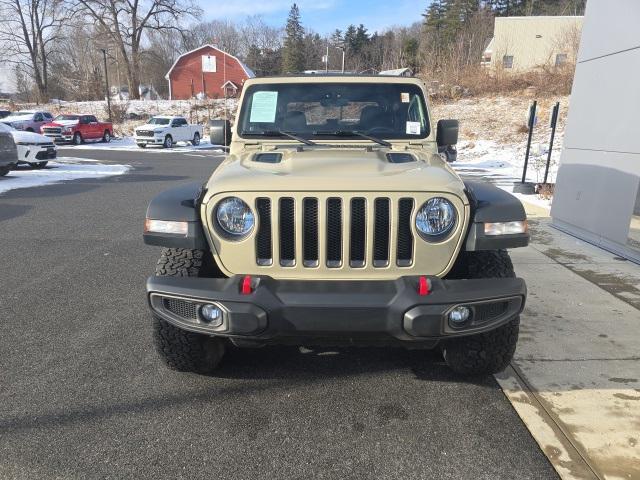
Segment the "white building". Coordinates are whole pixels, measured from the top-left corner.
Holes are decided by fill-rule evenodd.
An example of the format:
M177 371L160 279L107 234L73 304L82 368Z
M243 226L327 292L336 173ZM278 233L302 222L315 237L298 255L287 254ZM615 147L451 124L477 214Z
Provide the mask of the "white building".
M640 0L617 0L614 9L608 0L588 0L576 71L569 109L566 130L552 209L553 224L559 228L627 258L640 262L640 128L638 122L640 107L640 31L638 24L640 17Z

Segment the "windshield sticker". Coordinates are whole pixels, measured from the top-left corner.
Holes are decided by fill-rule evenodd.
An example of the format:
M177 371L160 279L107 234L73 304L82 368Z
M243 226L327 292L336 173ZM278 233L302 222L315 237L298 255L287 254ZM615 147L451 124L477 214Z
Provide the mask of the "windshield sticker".
M404 103L409 103L410 101L410 94L407 92L402 92L401 95L401 102Z
M278 93L277 91L260 91L253 94L250 118L250 122L263 123L271 123L275 122Z
M420 135L421 131L421 123L419 122L407 121L406 124L406 134L411 135Z

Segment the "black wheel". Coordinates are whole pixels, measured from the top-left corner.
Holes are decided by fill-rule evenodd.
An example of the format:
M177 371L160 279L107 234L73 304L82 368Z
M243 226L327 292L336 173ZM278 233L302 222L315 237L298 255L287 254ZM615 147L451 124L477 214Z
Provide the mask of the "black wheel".
M34 133L34 129L30 127L29 127L24 131Z
M137 146L140 148L146 148L147 145L142 143L138 143Z
M477 375L497 373L505 369L513 358L518 338L520 318L516 316L506 324L491 331L475 335L447 340L443 346L443 353L445 360L451 369L457 373L465 375ZM494 278L514 278L515 274L511 260L507 252L503 250L491 251L465 252L460 268L465 271L467 279Z
M200 135L197 131L194 135L192 142L191 142L193 146L196 146L200 144Z
M4 176L8 174L10 170L10 167L0 167L0 177Z
M73 141L72 139L74 145L81 145L83 140L81 134L78 132L76 132L73 137Z
M111 140L111 135L109 131L107 130L106 129L103 135L102 141L105 143L109 143Z
M45 167L48 163L48 161L43 161L39 162L29 163L29 166L32 168L37 169L41 169Z
M154 343L157 351L165 363L174 370L201 373L209 373L216 369L220 363L225 351L225 343L223 339L206 335L190 332L180 329L153 314ZM164 248L156 266L156 275L163 276L196 277L205 275L211 269L207 262L207 255L204 251L176 248Z
M169 135L167 135L163 143L163 148L172 148L173 146L173 140L171 136Z

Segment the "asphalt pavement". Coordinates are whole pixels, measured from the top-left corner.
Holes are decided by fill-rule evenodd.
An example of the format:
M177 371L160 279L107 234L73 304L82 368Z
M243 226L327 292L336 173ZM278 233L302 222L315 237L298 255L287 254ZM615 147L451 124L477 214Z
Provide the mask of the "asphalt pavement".
M493 378L464 380L451 373L437 354L395 349L350 349L311 351L285 347L232 351L215 377L169 371L154 353L144 290L145 278L152 273L160 249L143 245L141 235L146 204L155 194L178 183L205 179L221 160L219 152L207 151L173 155L150 152L96 152L65 149L60 156L78 156L134 166L126 176L83 180L8 192L0 196L0 384L0 478L264 478L277 479L310 478L344 479L359 478L544 479L558 477Z

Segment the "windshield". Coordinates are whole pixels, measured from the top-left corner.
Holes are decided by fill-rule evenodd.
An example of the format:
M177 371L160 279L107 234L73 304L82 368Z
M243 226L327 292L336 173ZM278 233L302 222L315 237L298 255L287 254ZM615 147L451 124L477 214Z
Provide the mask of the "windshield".
M67 120L77 120L79 119L79 115L68 115L62 114L64 115L60 115L56 116L54 120L56 121Z
M171 122L169 118L164 118L154 117L150 119L149 118L148 124L153 125L167 125Z
M261 84L249 87L245 94L239 121L239 136L274 136L278 132L292 133L304 138L343 138L355 132L372 136L381 139L407 139L426 138L429 134L429 123L424 99L420 88L415 84L375 83L304 83Z

